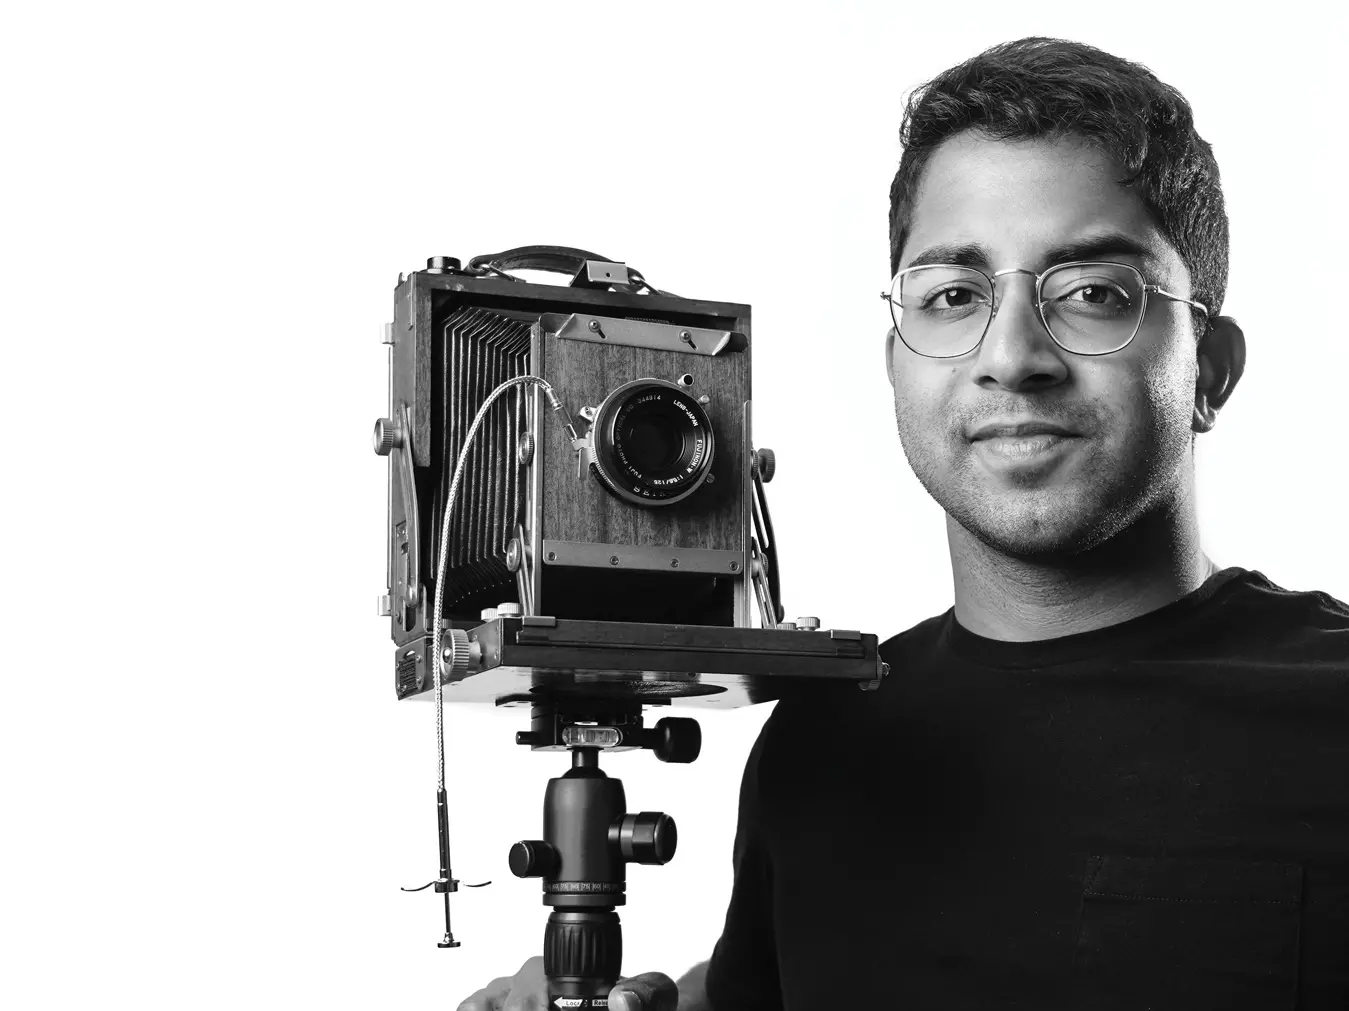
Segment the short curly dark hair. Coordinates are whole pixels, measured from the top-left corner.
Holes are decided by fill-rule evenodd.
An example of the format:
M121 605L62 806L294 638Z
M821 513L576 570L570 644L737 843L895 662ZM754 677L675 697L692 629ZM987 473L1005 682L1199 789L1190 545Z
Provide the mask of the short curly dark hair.
M940 144L955 135L973 129L1000 139L1080 137L1098 144L1125 167L1123 184L1134 186L1191 273L1192 296L1216 314L1224 299L1228 273L1229 235L1218 167L1211 148L1195 131L1191 107L1182 95L1143 66L1080 43L1051 38L1031 37L997 45L936 77L909 96L900 131L904 151L890 190L891 273L897 272L924 166Z

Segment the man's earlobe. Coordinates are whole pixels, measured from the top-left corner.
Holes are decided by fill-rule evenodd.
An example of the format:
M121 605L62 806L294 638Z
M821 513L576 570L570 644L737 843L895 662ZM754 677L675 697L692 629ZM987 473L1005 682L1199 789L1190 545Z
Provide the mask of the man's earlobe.
M1244 333L1234 319L1220 315L1210 321L1209 329L1200 340L1198 346L1198 374L1196 382L1194 414L1191 428L1197 433L1208 432L1214 427L1219 410L1224 406L1244 371L1246 352Z
M887 334L885 349L886 370L889 381L893 388L895 378L894 375L894 363L893 359L896 334L895 328L891 327Z

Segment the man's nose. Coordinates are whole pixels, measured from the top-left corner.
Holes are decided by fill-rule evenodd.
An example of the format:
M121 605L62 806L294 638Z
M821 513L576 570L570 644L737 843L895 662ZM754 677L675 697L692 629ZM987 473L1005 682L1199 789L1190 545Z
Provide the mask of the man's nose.
M1068 377L1066 354L1051 338L1036 306L1034 278L1010 271L998 277L992 318L973 364L973 379L980 385L995 384L1009 390L1025 392L1055 385Z

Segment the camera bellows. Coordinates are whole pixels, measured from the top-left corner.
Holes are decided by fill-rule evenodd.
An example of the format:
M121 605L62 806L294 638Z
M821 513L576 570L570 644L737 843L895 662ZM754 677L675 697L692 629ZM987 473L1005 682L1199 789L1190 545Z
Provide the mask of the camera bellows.
M451 519L445 604L447 608L497 587L508 589L515 580L505 563L505 549L523 515L525 496L525 470L517 456L522 435L529 432L530 395L519 389L497 399L474 439ZM442 360L444 442L441 454L446 481L437 494L435 529L439 529L450 475L476 413L494 389L506 380L529 373L530 316L474 307L456 310L445 319Z

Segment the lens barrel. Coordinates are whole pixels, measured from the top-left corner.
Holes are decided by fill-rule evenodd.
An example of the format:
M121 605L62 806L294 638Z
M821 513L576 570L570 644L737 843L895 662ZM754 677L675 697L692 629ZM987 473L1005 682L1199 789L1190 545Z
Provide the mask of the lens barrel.
M709 475L716 445L709 417L699 402L678 385L657 379L641 379L625 384L611 392L597 410L593 428L594 470L604 485L617 496L640 507L659 507L682 501L698 489Z

